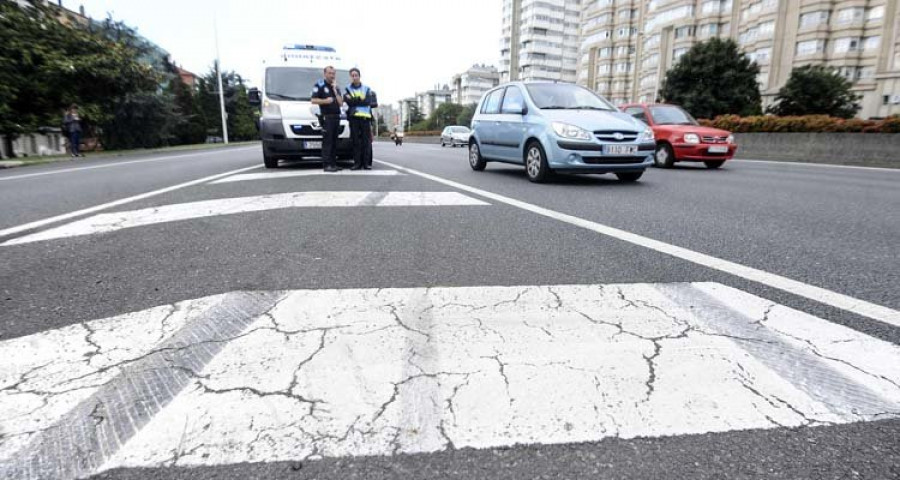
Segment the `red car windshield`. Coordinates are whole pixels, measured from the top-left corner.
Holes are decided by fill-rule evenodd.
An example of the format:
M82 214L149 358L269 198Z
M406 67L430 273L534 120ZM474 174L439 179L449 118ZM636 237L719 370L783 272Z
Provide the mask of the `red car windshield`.
M698 122L689 114L680 108L675 106L654 106L650 108L655 125L698 125Z

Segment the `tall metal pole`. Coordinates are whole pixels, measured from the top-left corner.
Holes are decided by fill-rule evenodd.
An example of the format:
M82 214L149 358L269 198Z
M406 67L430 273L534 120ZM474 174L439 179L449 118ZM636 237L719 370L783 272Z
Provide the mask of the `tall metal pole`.
M224 99L224 95L222 83L222 77L220 69L219 51L218 38L217 21L214 15L215 44L216 48L216 56L215 67L220 103L221 118L223 135L223 140L225 144L229 144L228 135L226 113Z

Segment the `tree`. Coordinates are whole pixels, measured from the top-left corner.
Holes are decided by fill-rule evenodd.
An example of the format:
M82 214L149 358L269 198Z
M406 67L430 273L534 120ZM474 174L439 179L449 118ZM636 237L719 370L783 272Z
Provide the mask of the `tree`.
M39 0L33 0L24 8L13 2L0 2L0 118L0 133L10 138L43 126L56 126L60 124L64 108L77 102L89 135L94 126L109 122L115 106L124 96L157 89L161 78L152 66L139 61L143 54L139 42L131 42L136 36L133 30L110 19L98 27L87 28L76 22L63 23L59 17L63 13ZM111 31L116 33L121 42L110 36Z
M140 92L121 96L113 106L109 120L102 123L102 138L105 149L153 148L173 144L179 117L176 112L173 97L169 95L158 94L154 92Z
M176 77L169 85L174 99L175 109L179 118L174 143L179 144L191 144L202 143L206 140L207 120L201 107L197 92L182 81L180 77Z
M697 117L704 118L712 118L724 114L753 115L761 113L760 93L757 78L759 67L740 52L738 46L732 39L714 39L694 45L667 74L659 94L665 102L680 105Z
M439 105L428 118L427 128L433 130L440 130L449 125L456 125L456 121L463 108L461 105L448 102Z
M844 118L852 118L861 108L858 102L861 97L851 91L852 84L842 76L834 69L819 65L809 65L793 69L787 82L779 91L774 105L769 108L770 112L783 116L790 115L826 115Z
M249 104L245 82L239 74L232 72L222 72L222 88L224 93L225 107L230 139L241 140L250 140L258 137L255 125L255 116L253 108ZM208 134L222 137L220 103L215 68L213 67L203 78L199 79L199 92L201 109L208 120Z
M463 108L458 115L456 121L457 125L469 126L475 113L477 106L476 104L470 104L463 107Z

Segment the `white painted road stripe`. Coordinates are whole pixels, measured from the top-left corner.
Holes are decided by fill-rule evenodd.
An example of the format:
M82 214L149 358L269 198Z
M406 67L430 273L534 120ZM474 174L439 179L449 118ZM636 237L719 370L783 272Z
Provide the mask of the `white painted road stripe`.
M259 168L258 164L253 166L242 168L223 173L210 176L145 193L76 211L71 212L5 229L0 231L0 237L8 236L54 223L89 214L106 209L136 201L141 200L165 193L191 186L206 183L224 177Z
M36 173L11 176L0 177L0 181L4 181L27 178L89 170L121 166L125 165L143 163L170 160L211 154L220 152L225 153L236 152L255 149L258 150L258 146L253 147L233 148L209 150L202 152L187 154L128 161L113 162L99 165L69 168Z
M837 168L844 169L869 170L883 172L887 172L900 173L900 168L894 168L874 167L850 165L841 165L818 163L803 162L783 161L777 161L750 159L733 159L729 162L740 162L785 165L795 165L809 167L814 167Z
M453 448L587 442L610 438L652 437L752 429L791 428L892 418L900 414L900 347L718 283L695 283L331 290L227 294L74 325L0 343L0 478L62 478L120 467L195 466L437 451ZM225 326L208 329L219 318Z
M47 240L110 232L128 228L206 217L277 209L315 207L368 207L486 206L490 204L456 192L425 192L313 191L210 200L154 207L138 210L107 213L98 215L48 230L10 240L0 246L15 245Z
M659 241L623 230L545 208L498 194L381 160L375 160L381 164L496 201L621 240L703 266L733 275L794 294L818 302L895 326L900 327L900 311L852 297L785 277Z
M213 184L219 184L243 181L262 180L273 180L277 179L297 177L316 176L320 175L325 176L387 176L404 175L396 170L351 171L346 169L335 173L327 173L320 169L315 170L283 171L270 171L259 173L241 174L228 177L211 182Z

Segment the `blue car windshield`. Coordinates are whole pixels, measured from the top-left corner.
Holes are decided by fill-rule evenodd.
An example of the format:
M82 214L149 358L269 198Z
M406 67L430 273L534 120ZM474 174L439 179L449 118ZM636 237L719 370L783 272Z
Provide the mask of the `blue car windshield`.
M539 109L574 109L616 111L615 107L610 103L589 90L579 86L568 84L535 83L525 85L533 102Z

